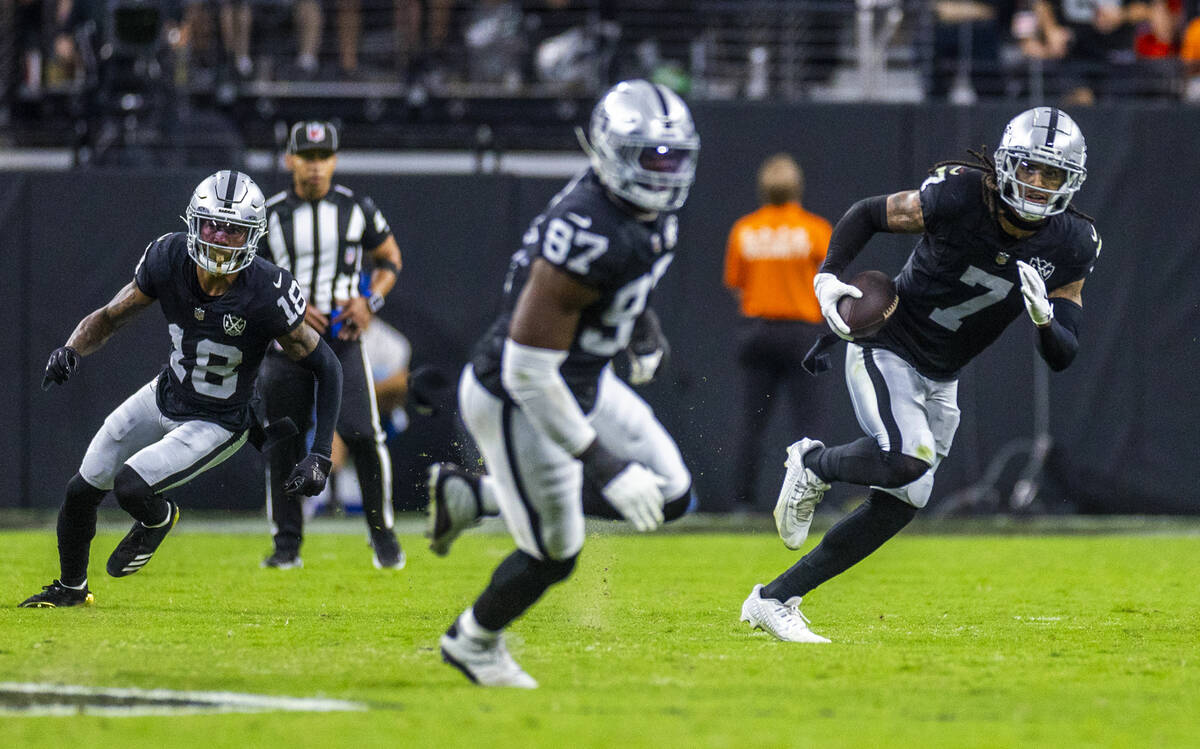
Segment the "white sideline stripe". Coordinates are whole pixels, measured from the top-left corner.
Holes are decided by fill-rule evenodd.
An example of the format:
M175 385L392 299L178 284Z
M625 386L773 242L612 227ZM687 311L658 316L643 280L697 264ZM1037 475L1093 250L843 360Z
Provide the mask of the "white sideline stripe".
M356 702L322 698L303 698L223 692L179 691L160 689L112 688L54 684L0 682L0 713L42 716L89 714L120 717L206 713L243 713L280 711L309 712L366 711L366 705ZM144 700L147 704L113 705L91 705L78 700L18 707L2 703L6 694L48 697L88 697L125 700ZM200 704L174 704L184 702Z

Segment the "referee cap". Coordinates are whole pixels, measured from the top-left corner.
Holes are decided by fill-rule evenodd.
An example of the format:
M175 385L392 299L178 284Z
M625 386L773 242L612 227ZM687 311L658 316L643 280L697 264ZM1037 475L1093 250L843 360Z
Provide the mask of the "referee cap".
M336 127L328 121L314 121L301 121L292 126L287 145L287 153L294 154L309 151L325 151L336 154L339 144L338 133Z

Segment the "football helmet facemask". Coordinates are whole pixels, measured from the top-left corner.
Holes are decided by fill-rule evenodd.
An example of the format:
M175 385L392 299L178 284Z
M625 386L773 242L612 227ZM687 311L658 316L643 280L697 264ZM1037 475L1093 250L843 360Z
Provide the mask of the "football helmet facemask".
M995 153L997 184L1001 198L1023 219L1037 221L1063 212L1086 178L1086 144L1080 129L1072 118L1057 108L1043 106L1028 110L1013 118L1005 128L1000 144ZM1031 184L1019 178L1018 172L1041 171L1044 175L1048 167L1062 175L1061 183L1056 186Z
M235 273L248 266L256 255L257 245L266 228L265 196L249 175L234 170L222 170L208 177L197 186L186 209L187 239L188 253L195 263L208 272L219 275ZM227 235L241 229L245 230L245 238L240 245L223 245L204 239L206 224L227 229Z
M638 79L619 83L603 95L594 108L590 123L589 138L580 140L600 181L612 192L636 207L652 212L673 211L682 207L695 178L696 162L700 144L689 109L679 96L665 86Z

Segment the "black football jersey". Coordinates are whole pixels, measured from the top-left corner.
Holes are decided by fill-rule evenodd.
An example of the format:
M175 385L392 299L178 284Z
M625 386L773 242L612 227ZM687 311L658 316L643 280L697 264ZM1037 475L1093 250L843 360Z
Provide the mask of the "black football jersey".
M664 213L649 221L641 221L611 199L593 172L589 169L570 182L533 221L523 237L523 247L513 255L505 281L503 312L475 347L472 362L477 376L490 393L508 399L500 380L500 359L516 300L528 280L531 264L538 256L600 292L600 299L582 311L576 333L560 373L586 413L593 407L600 373L614 355L627 346L636 320L646 308L650 294L673 260L678 226L675 214Z
M387 222L370 197L356 194L347 187L335 184L320 201L306 201L291 190L280 192L267 200L268 230L259 251L265 258L292 273L301 287L308 302L323 313L329 314L339 302L360 296L359 275L363 268L363 250L373 250L393 234Z
M171 347L169 362L159 377L156 400L161 411L170 418L181 421L197 419L216 423L237 433L251 425L250 402L259 366L270 343L303 323L306 304L302 291L289 272L258 256L240 272L229 290L217 298L205 294L200 286L196 266L187 252L187 233L166 234L148 246L135 270L135 281L140 291L158 300L168 324Z
M878 345L894 351L927 377L942 380L953 379L970 360L991 344L1012 321L1025 313L1016 261L1024 260L1040 272L1049 292L1088 276L1101 250L1101 239L1092 223L1070 212L1051 216L1035 234L1018 240L1005 232L990 212L984 200L983 172L960 166L941 167L921 185L920 194L925 232L896 280L900 303L893 319L866 345Z

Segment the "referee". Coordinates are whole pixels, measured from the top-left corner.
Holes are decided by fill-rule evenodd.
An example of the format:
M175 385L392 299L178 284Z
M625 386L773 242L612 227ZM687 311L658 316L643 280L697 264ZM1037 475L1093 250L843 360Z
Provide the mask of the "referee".
M284 162L292 176L292 187L267 200L268 226L266 247L259 250L278 265L292 272L308 300L306 321L325 338L342 363L344 381L341 413L336 429L354 462L362 492L363 506L377 569L401 569L406 561L393 530L392 473L376 402L370 364L359 339L395 284L401 262L401 254L388 223L371 199L332 181L337 162L338 132L330 122L308 121L295 124L290 131ZM272 523L274 550L262 566L285 569L303 566L299 553L303 524L302 503L285 496L281 485L293 465L306 454L305 434L312 422L314 376L274 350L264 361L260 381L268 422L289 416L300 428L300 434L269 451L267 470L267 507ZM370 257L372 270L368 292L358 288L365 255Z

